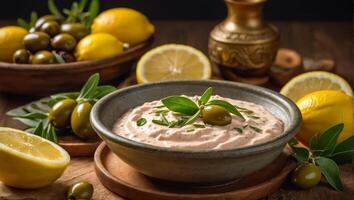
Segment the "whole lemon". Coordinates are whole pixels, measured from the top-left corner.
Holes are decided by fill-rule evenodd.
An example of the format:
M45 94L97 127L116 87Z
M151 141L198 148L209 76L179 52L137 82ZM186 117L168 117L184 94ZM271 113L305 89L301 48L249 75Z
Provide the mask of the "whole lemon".
M95 33L97 34L92 34L85 37L81 40L80 41L76 47L76 52L75 52L77 60L80 61L87 60L91 60L103 58L118 54L120 54L123 50L123 43L121 42L113 36L109 34L105 33Z
M24 36L27 34L27 30L20 27L14 26L5 26L7 27L0 28L0 61L7 62L12 62L13 55L15 51L23 47L24 46L23 41Z
M323 133L324 131L333 126L340 123L344 123L344 129L340 134L338 138L337 143L341 142L353 135L353 119L354 121L353 114L353 98L339 91L329 90L320 90L322 91L313 92L306 95L297 101L296 103L300 110L303 118L303 123L300 132L296 136L296 138L306 145L308 145L310 140L314 135Z
M153 25L149 22L148 18L141 13L135 10L127 8L115 8L104 11L100 15L96 17L91 28L93 33L97 33L102 32L111 34L121 41L128 44L133 45L140 43L146 40L153 34L155 30Z

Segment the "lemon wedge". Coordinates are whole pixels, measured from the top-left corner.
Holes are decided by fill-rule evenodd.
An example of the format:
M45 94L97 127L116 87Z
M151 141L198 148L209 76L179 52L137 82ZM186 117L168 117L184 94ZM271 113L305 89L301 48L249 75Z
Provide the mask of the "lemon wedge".
M4 127L0 127L0 181L7 185L18 188L29 189L44 187L52 183L60 177L70 162L70 157L66 151L56 144L38 136L14 129Z
M297 76L292 79L281 89L280 93L290 98L295 102L304 96L312 92L323 90L335 90L343 92L349 96L353 96L353 92L350 86L344 79L337 75L332 73L321 71L315 71L313 72L308 72Z
M137 65L136 74L138 83L145 83L158 81L165 80L187 80L210 79L212 70L210 62L208 58L200 51L190 46L185 45L173 44L167 44L155 48L146 53L139 61Z

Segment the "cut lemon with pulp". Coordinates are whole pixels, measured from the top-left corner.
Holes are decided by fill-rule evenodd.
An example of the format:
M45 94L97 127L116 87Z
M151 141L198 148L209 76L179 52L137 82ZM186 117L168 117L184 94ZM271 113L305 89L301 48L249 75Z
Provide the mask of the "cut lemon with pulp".
M337 75L332 73L321 71L315 71L313 72L308 72L297 76L292 79L281 89L280 93L290 98L295 102L304 96L312 92L323 90L334 90L341 91L350 96L353 96L353 92L350 86L344 79Z
M200 51L190 46L185 45L171 44L160 46L155 48L146 53L139 61L137 67L136 74L138 83L145 83L158 81L165 80L187 80L210 79L212 70L211 69L211 65L209 59Z
M7 185L18 188L30 189L43 187L50 184L60 177L70 162L70 157L66 151L56 144L40 137L35 135L11 128L0 127L0 181Z

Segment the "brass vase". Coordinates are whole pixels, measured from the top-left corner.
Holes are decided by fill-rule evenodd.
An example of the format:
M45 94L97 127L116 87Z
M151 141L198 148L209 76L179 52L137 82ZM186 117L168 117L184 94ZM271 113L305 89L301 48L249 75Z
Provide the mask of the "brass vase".
M214 27L210 34L208 47L211 60L221 68L231 69L235 73L244 77L262 77L267 76L270 68L274 61L278 48L280 36L277 28L264 22L262 18L262 11L266 0L225 0L228 11L228 16L224 21Z

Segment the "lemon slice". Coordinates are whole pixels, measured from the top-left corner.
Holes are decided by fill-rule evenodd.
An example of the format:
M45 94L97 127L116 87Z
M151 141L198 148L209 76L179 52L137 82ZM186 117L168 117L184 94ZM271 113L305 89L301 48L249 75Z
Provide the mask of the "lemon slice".
M200 51L190 46L185 45L173 44L166 44L153 49L146 53L139 61L137 67L136 74L138 83L145 83L166 80L210 79L212 70L211 69L211 65L209 59Z
M312 92L323 90L334 90L341 91L350 96L353 96L353 92L350 86L344 79L337 75L332 73L321 71L315 71L313 72L308 72L297 76L292 79L281 89L280 93L290 98L295 102L304 96Z
M19 188L30 189L43 187L50 184L60 177L70 162L70 157L66 151L54 143L35 135L11 128L0 127L0 181L7 185Z

